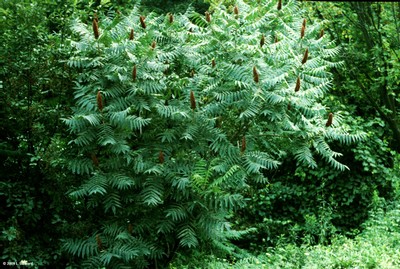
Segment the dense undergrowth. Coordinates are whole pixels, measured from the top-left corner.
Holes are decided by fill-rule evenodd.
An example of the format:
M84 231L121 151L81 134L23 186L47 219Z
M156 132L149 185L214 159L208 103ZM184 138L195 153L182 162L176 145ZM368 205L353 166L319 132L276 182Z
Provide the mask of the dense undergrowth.
M369 218L362 226L363 230L352 239L341 235L337 235L333 237L330 244L325 245L321 244L317 245L299 245L283 243L279 244L275 247L267 248L262 250L263 253L256 255L250 253L242 254L242 258L218 258L214 256L199 256L194 259L187 259L184 257L179 257L170 265L169 269L209 268L213 269L226 268L238 269L257 268L269 268L273 269L282 268L293 268L316 269L320 268L333 269L337 268L378 269L395 269L400 267L400 205L398 200L385 205L384 199L376 197L374 208L370 212Z

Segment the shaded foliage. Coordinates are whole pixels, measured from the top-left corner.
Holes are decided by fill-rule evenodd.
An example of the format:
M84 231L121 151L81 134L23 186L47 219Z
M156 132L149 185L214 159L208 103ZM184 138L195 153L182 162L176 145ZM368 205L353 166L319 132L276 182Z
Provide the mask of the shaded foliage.
M2 232L1 239L2 261L28 260L37 265L50 264L60 259L61 253L58 240L66 230L65 224L71 215L69 203L64 194L68 183L61 169L53 169L54 166L61 162L59 151L65 146L61 136L65 137L66 129L59 119L68 113L72 72L59 60L67 58L70 48L64 46L64 40L61 34L50 35L49 21L43 20L48 13L49 2L33 3L27 2L2 1L1 6L2 18L0 28L2 32L0 39L2 55L0 77L1 85L0 112L1 116L0 137L0 175L1 179L0 196L2 206L0 228Z
M399 49L400 39L399 5L395 3L369 3L350 2L346 3L329 3L323 7L319 4L315 4L313 8L319 18L326 20L326 27L328 31L342 46L346 68L335 71L338 95L345 103L349 103L357 106L357 113L372 119L378 115L385 121L385 134L389 139L391 148L399 153L400 138L399 115L399 101L397 96L399 89L399 61L400 53Z

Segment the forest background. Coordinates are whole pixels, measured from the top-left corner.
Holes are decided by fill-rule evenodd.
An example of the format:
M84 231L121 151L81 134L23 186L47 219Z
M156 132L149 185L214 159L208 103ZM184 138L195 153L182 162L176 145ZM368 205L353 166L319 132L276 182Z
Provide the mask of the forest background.
M236 1L102 1L3 0L0 4L1 57L0 84L0 139L1 262L23 266L25 260L37 268L400 268L400 180L399 168L400 137L399 104L400 66L400 3L380 2Z

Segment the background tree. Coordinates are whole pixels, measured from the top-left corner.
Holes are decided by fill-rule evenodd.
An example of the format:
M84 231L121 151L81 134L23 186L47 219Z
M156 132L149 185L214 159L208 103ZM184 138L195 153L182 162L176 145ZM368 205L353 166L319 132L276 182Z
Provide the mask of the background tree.
M331 22L326 24L326 30L342 45L346 69L335 72L336 81L341 83L337 88L339 96L349 103L356 105L358 113L372 118L378 116L385 121L386 136L390 137L390 147L399 153L400 148L400 137L398 99L396 97L399 90L399 50L400 38L399 5L395 3L369 3L349 2L347 3L328 3L323 7L319 4L315 4L316 11L319 17Z
M31 1L2 1L0 5L2 14L0 23L1 63L0 79L2 88L0 94L0 113L1 117L0 136L0 175L1 179L0 196L2 206L0 228L2 232L1 237L2 261L12 261L25 259L42 266L60 260L61 254L58 240L68 221L69 201L62 192L66 192L68 182L59 168L53 169L61 161L59 151L62 147L66 128L59 119L68 113L72 72L61 60L66 58L70 49L65 46L65 34L61 31L51 34L52 27L49 21L42 19L49 16L54 18L59 10L54 9L49 1L31 3Z

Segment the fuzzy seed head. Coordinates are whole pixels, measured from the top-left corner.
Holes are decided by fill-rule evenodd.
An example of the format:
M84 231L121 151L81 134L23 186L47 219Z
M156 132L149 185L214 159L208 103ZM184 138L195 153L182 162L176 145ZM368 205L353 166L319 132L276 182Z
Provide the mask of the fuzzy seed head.
M131 29L130 31L129 40L134 40L134 29Z
M95 17L95 19L93 19L92 25L95 38L96 39L100 38L99 37L99 30L98 25L98 21Z
M160 150L159 153L159 160L160 164L163 164L164 162L164 156L163 151Z
M300 77L298 77L296 82L295 91L296 92L298 92L300 89L301 84Z
M205 12L206 20L209 24L211 21L211 16L209 12L207 11Z
M282 6L282 0L279 0L278 2L277 9L280 10L281 10Z
M326 127L330 127L332 125L333 117L333 113L329 113L327 122L326 123Z
M299 38L303 39L305 34L305 27L306 26L302 25L301 32L301 37Z
M246 149L246 138L244 135L242 138L241 151L242 155Z
M196 102L195 98L194 93L192 90L190 93L190 97L191 109L194 110L196 109Z
M91 155L92 162L94 166L98 167L99 166L99 162L97 157L93 152Z
M96 96L98 108L101 112L103 108L103 103L101 91L98 91L97 94L97 98Z
M169 14L169 23L173 23L174 19L173 14Z
M260 48L261 46L262 48L265 43L265 37L263 34L260 41Z
M137 73L137 68L135 64L132 71L132 77L133 81L136 81Z
M259 76L258 72L256 68L256 66L254 66L253 69L253 79L255 83L258 83L259 81Z
M146 29L145 18L144 16L140 16L140 22L143 29Z
M97 234L96 236L96 240L99 251L100 250L104 249L103 248L102 243L102 239L101 241L100 235Z
M235 6L234 9L234 14L237 15L239 14L239 10L237 6Z
M302 61L302 64L305 64L307 62L308 58L308 47L305 51Z

